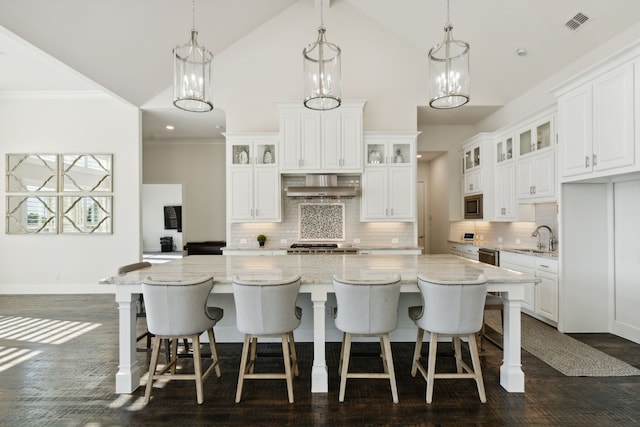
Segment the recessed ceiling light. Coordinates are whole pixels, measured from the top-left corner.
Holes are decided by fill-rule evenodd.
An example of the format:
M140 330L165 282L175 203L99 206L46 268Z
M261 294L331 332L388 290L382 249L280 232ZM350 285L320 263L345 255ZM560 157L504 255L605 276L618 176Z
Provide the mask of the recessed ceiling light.
M518 56L522 57L527 56L528 53L526 49L520 48L516 50L517 57Z
M172 125L166 125L166 129L169 130L174 130L174 126Z
M417 154L416 158L417 157L418 158L422 158L422 155L421 154Z

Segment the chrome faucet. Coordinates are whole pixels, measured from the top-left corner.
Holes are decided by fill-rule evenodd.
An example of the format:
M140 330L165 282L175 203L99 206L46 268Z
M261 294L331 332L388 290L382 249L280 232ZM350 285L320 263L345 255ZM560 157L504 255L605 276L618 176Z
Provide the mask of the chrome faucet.
M541 225L536 228L533 232L531 236L533 237L537 237L538 238L538 242L537 246L539 250L543 250L544 249L544 245L540 240L540 235L539 230L543 228L547 229L549 233L550 237L549 238L549 251L554 251L555 249L555 243L556 243L553 232L552 231L549 227L545 225Z

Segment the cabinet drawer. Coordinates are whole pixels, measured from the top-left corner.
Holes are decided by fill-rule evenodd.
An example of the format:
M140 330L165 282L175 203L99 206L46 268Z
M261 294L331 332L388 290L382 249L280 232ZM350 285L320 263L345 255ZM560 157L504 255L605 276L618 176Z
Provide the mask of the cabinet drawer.
M553 274L558 274L558 263L556 260L552 260L547 258L535 257L535 266L536 272L546 271Z

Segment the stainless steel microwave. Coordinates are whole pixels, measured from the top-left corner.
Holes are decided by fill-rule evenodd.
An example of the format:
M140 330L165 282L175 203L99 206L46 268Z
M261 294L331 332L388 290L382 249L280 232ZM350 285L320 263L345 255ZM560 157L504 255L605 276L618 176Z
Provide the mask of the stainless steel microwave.
M475 195L464 196L464 219L483 219L483 194L475 194Z

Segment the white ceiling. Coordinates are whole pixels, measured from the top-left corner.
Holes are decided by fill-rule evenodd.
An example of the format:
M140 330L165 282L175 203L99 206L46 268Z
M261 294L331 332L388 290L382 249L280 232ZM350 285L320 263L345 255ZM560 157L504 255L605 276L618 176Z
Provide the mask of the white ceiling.
M95 83L143 110L143 135L147 138L215 138L224 128L224 112L216 110L212 113L187 113L173 107L159 106L153 101L170 93L172 81L171 49L177 44L187 42L192 19L191 2L172 0L0 0L0 27L0 51L0 91L88 90L95 87ZM472 102L456 110L437 111L425 106L418 107L418 125L474 124L601 44L640 22L640 0L451 0L451 18L456 38L469 42L471 46ZM312 2L317 0L199 0L196 5L196 26L200 30L199 41L216 55L296 2ZM333 0L347 3L424 53L425 62L429 48L442 40L447 3L443 0ZM569 31L564 24L579 12L589 16L589 21L579 31ZM517 48L525 48L529 53L525 58L514 54ZM171 122L177 128L170 134L163 128ZM300 40L301 49L312 40ZM70 73L67 66L77 71Z

